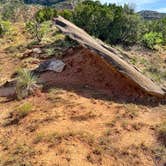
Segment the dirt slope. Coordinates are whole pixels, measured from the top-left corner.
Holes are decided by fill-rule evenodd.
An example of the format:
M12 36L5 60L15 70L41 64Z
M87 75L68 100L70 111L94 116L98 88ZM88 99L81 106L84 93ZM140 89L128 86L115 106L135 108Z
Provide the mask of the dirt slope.
M101 91L105 94L109 96L110 98L119 100L127 102L142 102L146 103L148 101L152 102L151 103L151 104L156 101L154 97L148 95L144 92L131 81L118 72L95 54L95 53L91 52L90 50L80 46L81 47L74 48L69 50L64 54L64 58L63 61L64 61L66 65L65 69L62 73L48 72L41 74L41 78L42 82L46 82L46 84L59 86L64 85L67 87L70 87L70 85L74 85L87 87L96 89Z

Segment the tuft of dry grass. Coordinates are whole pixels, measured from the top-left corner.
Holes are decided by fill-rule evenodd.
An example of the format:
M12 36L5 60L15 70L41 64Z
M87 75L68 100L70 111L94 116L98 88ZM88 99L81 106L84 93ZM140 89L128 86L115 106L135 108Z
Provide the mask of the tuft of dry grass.
M16 109L16 113L19 117L20 119L23 118L29 114L33 109L33 107L31 103L28 102L23 104L17 108Z
M159 146L152 149L153 154L154 152L154 157L158 160L162 162L165 162L166 160L166 147L162 146Z
M161 124L160 125L158 129L159 138L165 147L166 145L166 121Z
M133 104L126 104L125 107L125 112L124 117L127 117L132 119L138 117L138 115L139 107L137 105Z
M75 121L85 121L89 119L93 119L97 117L97 115L91 111L88 112L84 113L86 114L76 115L71 116L71 119Z
M116 120L111 120L113 121L107 122L104 124L108 127L115 127L117 122Z
M5 126L13 125L14 124L18 124L20 120L27 116L29 113L33 111L33 107L31 103L27 102L25 103L20 106L16 108L15 109L15 110L11 112L10 111L8 115L4 120L4 121L2 125Z

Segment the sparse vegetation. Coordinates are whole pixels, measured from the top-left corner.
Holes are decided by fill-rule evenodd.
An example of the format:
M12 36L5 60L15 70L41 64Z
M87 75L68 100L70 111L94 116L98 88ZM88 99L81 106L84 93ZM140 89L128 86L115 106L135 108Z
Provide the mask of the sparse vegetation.
M128 117L132 119L138 116L138 111L139 109L137 105L133 104L127 104L126 106L125 104L126 111L124 115L124 117Z
M33 107L31 103L24 103L23 105L19 106L16 110L17 114L19 117L20 118L24 118L26 116L32 111Z
M18 124L20 120L27 116L29 113L33 111L33 107L31 103L25 103L21 105L14 109L14 111L10 111L7 116L3 121L2 125L5 126L13 125Z
M33 156L35 154L35 150L31 147L30 147L27 145L23 143L15 143L15 146L14 147L7 156L4 155L0 156L0 165L7 166L14 166L18 165L31 166L32 164L32 162L28 160L28 157Z
M71 119L77 121L85 121L89 119L93 119L97 117L98 116L91 111L90 111L86 113L81 115L75 115L71 116Z
M158 131L159 135L159 139L160 139L164 146L166 146L166 122L164 122L159 126Z
M156 159L159 161L161 161L161 163L165 163L166 159L166 147L164 146L159 146L152 149L152 150L154 154Z
M33 141L33 143L37 144L37 143L41 142L45 142L50 144L52 145L56 145L60 143L64 140L66 140L72 138L76 138L88 144L88 145L92 145L94 142L94 136L91 134L85 131L73 131L71 130L67 132L58 133L60 132L43 133L43 132L37 134Z

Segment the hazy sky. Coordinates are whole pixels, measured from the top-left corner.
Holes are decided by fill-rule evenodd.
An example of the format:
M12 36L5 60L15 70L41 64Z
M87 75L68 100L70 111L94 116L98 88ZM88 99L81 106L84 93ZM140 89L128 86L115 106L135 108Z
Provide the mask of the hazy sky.
M131 4L135 6L136 11L148 9L149 10L155 10L161 12L165 12L166 14L166 0L99 0L103 3L107 2L108 3L116 3L121 5L125 3Z

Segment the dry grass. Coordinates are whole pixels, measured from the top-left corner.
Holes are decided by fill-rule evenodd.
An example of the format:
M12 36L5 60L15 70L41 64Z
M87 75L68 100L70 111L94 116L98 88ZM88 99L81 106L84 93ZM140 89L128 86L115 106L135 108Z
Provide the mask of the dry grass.
M29 159L29 157L32 157L35 153L35 152L32 148L27 146L28 145L23 145L17 144L15 148L13 149L12 150L8 155L4 155L0 156L0 165L5 166L22 166L20 165L28 166L32 166L32 162Z
M57 132L45 133L41 132L36 135L33 141L33 143L38 144L36 143L44 142L48 143L52 145L56 145L60 143L64 140L69 140L67 139L75 138L81 140L81 141L86 143L90 145L93 143L94 139L93 135L92 135L89 133L85 131L72 131L72 130L67 132L61 133Z
M127 117L132 119L138 116L139 109L137 105L133 104L126 104L125 107L126 113L125 111L124 117Z
M161 124L160 125L158 129L159 138L165 147L166 145L166 122L164 122Z
M152 149L152 150L157 161L159 161L164 164L166 161L166 147L164 146L158 146Z
M32 104L27 102L27 103L22 104L22 105L17 107L17 108L14 109L16 110L9 112L9 113L7 117L6 116L2 125L5 126L13 125L14 124L18 124L20 121L22 119L27 116L27 115L33 111L33 107Z
M94 113L95 112L89 111L85 113L80 115L72 115L71 118L72 120L77 121L87 121L87 120L96 118L98 116Z

